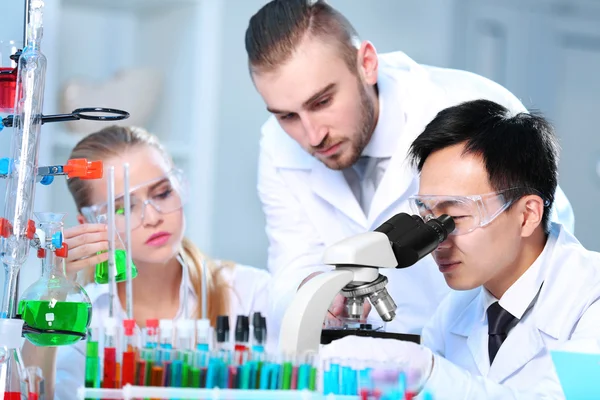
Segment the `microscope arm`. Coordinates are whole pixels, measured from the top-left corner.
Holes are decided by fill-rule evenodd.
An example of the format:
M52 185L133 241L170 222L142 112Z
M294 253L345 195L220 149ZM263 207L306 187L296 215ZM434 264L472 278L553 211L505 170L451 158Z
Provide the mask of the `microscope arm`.
M280 349L285 354L303 354L307 352L313 352L318 353L319 349L323 322L326 316L328 308L339 291L354 279L354 271L345 269L337 269L330 272L318 275L311 279L302 286L287 310L282 321L280 336Z

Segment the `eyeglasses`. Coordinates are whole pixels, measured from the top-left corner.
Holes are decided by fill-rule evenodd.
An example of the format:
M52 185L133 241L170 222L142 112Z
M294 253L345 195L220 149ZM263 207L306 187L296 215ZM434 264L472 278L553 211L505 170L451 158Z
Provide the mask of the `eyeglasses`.
M131 230L135 229L142 225L144 219L147 206L150 205L158 212L162 214L166 214L174 212L181 209L187 200L187 182L185 181L183 172L178 169L173 169L166 175L138 185L130 190L130 214ZM107 223L107 213L108 203L103 203L82 208L81 212L88 223ZM124 195L120 195L115 200L115 227L118 232L125 232L125 222Z
M533 194L540 195L535 191L530 189L518 188L513 188L500 191L478 195L466 196L424 195L417 195L409 197L409 203L413 212L419 215L426 220L438 217L443 214L446 214L453 218L455 225L455 229L450 235L462 235L489 224L514 203L516 199L528 194ZM510 200L505 197L505 193L515 191L522 192L522 196L510 196L515 199ZM544 200L545 207L550 203Z

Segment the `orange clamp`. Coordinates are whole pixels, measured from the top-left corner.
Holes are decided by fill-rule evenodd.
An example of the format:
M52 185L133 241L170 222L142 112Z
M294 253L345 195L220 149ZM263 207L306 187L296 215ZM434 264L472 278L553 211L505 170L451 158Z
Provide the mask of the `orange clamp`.
M8 220L4 218L0 218L0 236L7 238L11 235L12 231L12 226Z
M32 220L28 220L28 224L26 233L26 237L31 240L33 240L35 236L36 228L35 222Z
M72 159L67 161L67 164L63 167L63 171L67 174L68 178L75 178L75 177L86 180L91 179L98 179L102 178L103 174L103 166L102 161L98 161L88 162L87 159Z
M64 241L60 249L56 249L55 251L55 255L58 257L63 258L67 258L68 254L68 246Z

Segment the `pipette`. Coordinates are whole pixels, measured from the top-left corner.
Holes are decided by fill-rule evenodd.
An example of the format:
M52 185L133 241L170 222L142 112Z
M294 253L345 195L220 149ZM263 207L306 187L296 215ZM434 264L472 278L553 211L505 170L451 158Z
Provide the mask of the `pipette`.
M133 309L132 266L131 234L131 200L129 174L129 163L124 163L124 215L125 217L126 255L126 310L128 320L133 320Z
M108 275L109 279L108 283L109 301L109 317L111 318L115 317L114 311L115 295L115 277L116 273L115 254L115 199L114 195L115 191L115 175L114 166L110 166L108 170L107 189L107 200L108 205L107 209L108 237L109 246L108 250L109 254L108 263Z

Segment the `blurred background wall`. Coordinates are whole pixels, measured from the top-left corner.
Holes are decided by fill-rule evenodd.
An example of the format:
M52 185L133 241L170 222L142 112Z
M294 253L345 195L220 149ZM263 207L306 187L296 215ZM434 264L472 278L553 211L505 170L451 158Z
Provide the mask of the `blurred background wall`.
M66 111L63 88L76 80L88 85L98 85L142 70L149 74L149 80L135 90L142 98L158 90L157 103L144 125L163 140L179 165L187 172L193 189L191 201L187 208L189 236L211 255L265 268L267 242L262 211L255 191L260 126L269 116L247 73L244 34L250 16L267 1L258 0L47 0L43 49L48 58L45 113ZM600 108L600 79L600 3L590 0L425 0L331 0L355 26L363 38L372 41L379 52L401 50L420 63L470 70L494 80L515 93L529 108L540 110L556 125L563 147L559 181L576 211L576 235L587 248L600 251L600 241L595 229L599 221L596 205L600 204L600 139L595 122ZM39 164L62 163L85 132L72 131L76 125L45 124ZM38 186L35 209L68 212L67 225L75 223L76 210L61 178L49 187ZM10 0L1 4L0 40L22 40L23 0ZM23 270L21 289L39 276L39 263L33 258ZM10 129L0 133L0 157L10 155ZM126 99L75 105L128 107ZM3 210L4 184L0 189L0 206ZM105 123L88 129L100 129Z

